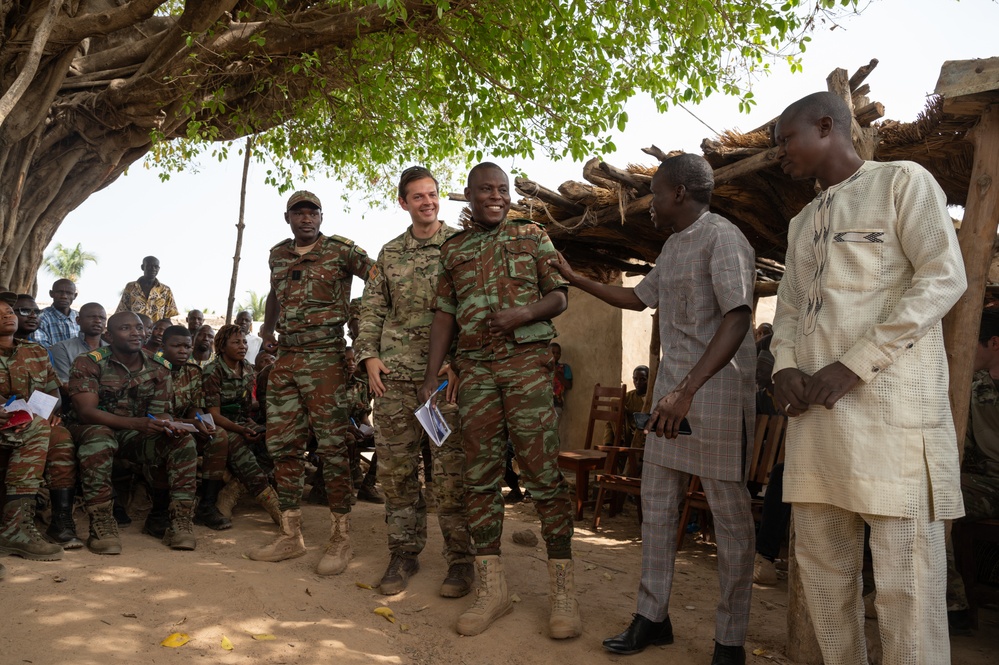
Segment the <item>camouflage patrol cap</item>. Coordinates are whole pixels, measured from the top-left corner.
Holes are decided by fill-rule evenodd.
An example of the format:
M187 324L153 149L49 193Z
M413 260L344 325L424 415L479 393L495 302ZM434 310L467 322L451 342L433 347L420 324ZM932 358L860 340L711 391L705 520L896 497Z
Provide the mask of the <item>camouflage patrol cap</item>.
M293 193L288 200L286 210L290 210L299 204L306 203L320 209L322 208L320 200L315 194L305 190L300 190Z
M354 319L360 317L360 311L362 299L361 296L353 299L349 301L348 315L348 319Z

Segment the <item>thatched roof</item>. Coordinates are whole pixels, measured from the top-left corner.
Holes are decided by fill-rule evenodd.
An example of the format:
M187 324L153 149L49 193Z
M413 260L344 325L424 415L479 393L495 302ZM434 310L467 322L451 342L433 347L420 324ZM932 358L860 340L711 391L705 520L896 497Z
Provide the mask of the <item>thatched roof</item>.
M670 232L654 228L649 215L651 175L657 166L657 161L618 168L595 159L583 166L583 181L565 182L554 191L530 180L518 178L515 186L523 197L516 206L517 212L545 225L551 238L572 264L601 279L610 279L619 271L647 273ZM728 132L702 143L703 155L715 169L716 187L710 208L738 225L756 250L761 280L780 278L789 220L816 195L812 182L793 181L780 170L770 138L772 122L746 133ZM941 99L933 98L915 122L876 121L883 113L883 106L866 100L867 86L860 83L876 62L860 75L859 71L850 82L857 121L874 139L873 159L880 161L911 160L922 164L937 178L951 204L965 205L972 163L973 147L964 137L978 117L956 117L943 114ZM669 156L653 146L643 151L659 160Z

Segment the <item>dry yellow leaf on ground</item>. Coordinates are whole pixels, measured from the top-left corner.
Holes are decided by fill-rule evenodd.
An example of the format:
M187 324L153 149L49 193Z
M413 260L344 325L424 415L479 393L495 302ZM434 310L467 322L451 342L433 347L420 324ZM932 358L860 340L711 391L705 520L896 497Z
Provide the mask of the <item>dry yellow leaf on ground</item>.
M221 640L221 646L224 650L231 651L235 648L233 644L225 635L222 635Z
M185 633L173 633L161 642L161 646L172 648L176 648L182 646L187 643L190 639L189 635Z
M251 636L254 640L263 641L272 641L277 639L273 634L255 634Z
M373 610L374 613L382 616L392 623L396 622L393 611L387 607L379 607Z
M369 590L374 588L373 586L362 582L355 582L355 583L358 588L365 589L369 589Z

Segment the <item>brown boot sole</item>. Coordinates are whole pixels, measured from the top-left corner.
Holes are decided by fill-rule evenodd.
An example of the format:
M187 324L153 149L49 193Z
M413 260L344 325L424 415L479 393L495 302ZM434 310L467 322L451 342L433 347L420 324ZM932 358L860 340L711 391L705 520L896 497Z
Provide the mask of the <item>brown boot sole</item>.
M17 556L27 560L40 561L56 561L62 559L64 552L61 548L58 551L51 554L38 554L25 551L16 548L2 547L0 550L0 556L4 556L8 555Z

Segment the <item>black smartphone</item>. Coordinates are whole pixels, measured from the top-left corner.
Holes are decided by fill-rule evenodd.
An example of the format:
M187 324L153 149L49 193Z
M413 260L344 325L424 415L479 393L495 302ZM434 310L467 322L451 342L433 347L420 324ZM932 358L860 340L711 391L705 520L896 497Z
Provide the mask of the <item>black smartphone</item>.
M641 430L644 430L647 426L652 415L648 413L634 413L633 416L636 427ZM684 435L692 435L692 431L688 421L685 417L681 422L679 428L679 434Z

